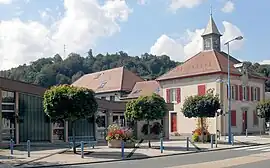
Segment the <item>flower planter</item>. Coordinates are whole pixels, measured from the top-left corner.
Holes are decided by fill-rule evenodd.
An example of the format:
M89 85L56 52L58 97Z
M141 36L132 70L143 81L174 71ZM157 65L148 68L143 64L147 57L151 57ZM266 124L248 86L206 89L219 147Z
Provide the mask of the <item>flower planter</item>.
M111 148L121 148L121 140L112 140L108 141L108 147ZM124 142L124 147L127 148L134 148L135 147L135 143L133 142Z

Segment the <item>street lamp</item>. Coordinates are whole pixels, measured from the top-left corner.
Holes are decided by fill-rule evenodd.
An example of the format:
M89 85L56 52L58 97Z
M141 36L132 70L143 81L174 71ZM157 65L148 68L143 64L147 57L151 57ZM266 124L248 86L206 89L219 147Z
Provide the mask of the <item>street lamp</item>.
M231 42L238 40L242 40L243 38L243 36L239 36L235 38L226 42L224 45L227 45L228 51L227 55L228 55L228 82L228 143L230 144L232 143L231 138L232 140L231 133L231 91L230 76L230 50L229 51L230 47L229 46Z

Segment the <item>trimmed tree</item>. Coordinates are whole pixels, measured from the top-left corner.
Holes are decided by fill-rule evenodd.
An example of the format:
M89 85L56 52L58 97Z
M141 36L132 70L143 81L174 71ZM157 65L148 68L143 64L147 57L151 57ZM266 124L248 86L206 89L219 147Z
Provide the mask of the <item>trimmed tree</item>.
M270 100L263 100L265 101L261 101L257 104L256 108L257 116L261 118L265 118L266 122L270 121Z
M150 136L150 121L159 120L163 119L167 112L168 111L167 108L165 100L160 96L159 95L154 93L150 96L142 96L134 100L129 101L126 106L125 118L128 120L133 121L147 121L148 126L149 146L150 147L151 147Z
M43 105L44 107L44 112L49 116L52 121L69 121L71 124L73 140L73 150L75 154L76 152L75 141L75 130L74 126L75 122L76 121L80 119L88 119L93 117L96 112L98 108L98 105L94 96L95 96L94 92L90 89L77 87L68 85L62 85L58 86L55 86L46 91L44 95Z
M199 118L202 131L202 138L204 142L204 130L205 132L204 125L204 118L213 117L215 117L215 114L220 107L221 107L220 101L218 95L214 95L213 92L214 91L213 89L209 89L205 95L200 95L190 96L186 98L183 104L182 111L185 117L192 118Z

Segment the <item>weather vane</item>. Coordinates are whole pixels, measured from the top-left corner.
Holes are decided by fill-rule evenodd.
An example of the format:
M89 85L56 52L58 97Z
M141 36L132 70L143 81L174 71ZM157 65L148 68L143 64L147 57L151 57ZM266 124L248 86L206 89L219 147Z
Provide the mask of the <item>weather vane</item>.
M210 14L212 17L212 3L210 6Z

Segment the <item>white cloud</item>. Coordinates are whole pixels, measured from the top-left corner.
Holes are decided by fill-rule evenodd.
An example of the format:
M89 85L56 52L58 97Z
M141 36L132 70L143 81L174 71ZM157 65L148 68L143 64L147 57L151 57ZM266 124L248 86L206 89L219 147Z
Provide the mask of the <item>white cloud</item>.
M207 0L169 0L171 1L169 6L172 11L176 11L177 9L184 8L191 8L195 7L199 5L205 1Z
M270 60L264 60L258 64L265 65L267 65L265 64L270 65Z
M178 42L171 38L166 35L161 35L157 40L155 44L151 47L150 52L151 53L155 55L168 55L172 57L173 58L177 58L179 55L179 53L183 53L184 52L184 48L183 48L182 44L178 43Z
M150 49L150 53L156 55L168 54L173 60L179 61L183 61L193 56L202 50L202 39L201 35L204 31L204 29L197 29L194 31L187 30L186 33L186 38L187 42L185 43L178 42L178 41L165 35L160 36L155 43ZM225 30L221 39L221 43L224 44L226 41L230 40L235 37L241 35L243 36L243 34L238 27L224 20L223 25L225 29ZM243 44L244 41L236 41L231 43L231 51L237 50L241 48ZM223 44L222 48L225 46Z
M234 9L235 8L234 3L230 0L226 2L224 6L221 10L225 13L231 13Z
M0 27L0 69L6 69L38 59L38 58L51 56L56 53L63 54L63 45L67 45L67 52L76 52L80 53L83 52L89 48L94 47L97 40L102 37L110 36L120 31L120 28L118 24L119 21L126 21L129 15L132 11L127 5L125 1L119 0L108 0L104 5L100 5L97 0L64 0L65 12L63 17L57 21L55 21L49 28L41 23L33 21L24 22L19 19L14 19L6 21L2 21Z
M0 0L0 4L11 4L12 2L12 0Z

